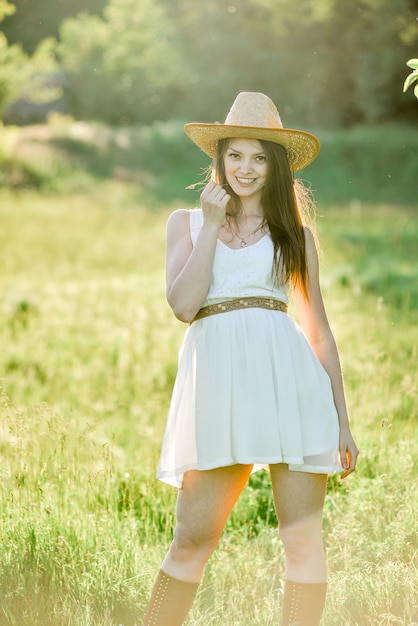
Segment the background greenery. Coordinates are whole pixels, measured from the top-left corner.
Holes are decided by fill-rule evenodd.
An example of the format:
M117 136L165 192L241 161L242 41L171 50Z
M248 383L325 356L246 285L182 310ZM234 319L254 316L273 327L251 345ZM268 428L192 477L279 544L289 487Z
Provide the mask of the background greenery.
M87 3L50 0L1 0L0 6L15 10L12 15L6 15L0 47L1 72L0 109L7 110L7 121L30 121L45 114L45 108L26 105L38 93L33 84L33 74L21 76L21 69L32 63L43 88L62 88L62 97L56 101L56 107L78 118L127 125L177 118L207 121L223 120L236 93L247 90L267 92L278 105L286 126L331 127L391 120L417 120L413 93L402 94L402 85L408 73L407 60L416 55L418 32L416 0L298 0L236 0L232 5L219 0L209 0L200 3L190 0L96 0ZM22 97L18 106L7 107L18 94Z
M322 283L328 311L341 352L354 433L361 451L358 471L345 482L330 478L323 521L331 580L323 626L414 626L418 623L416 518L418 291L416 192L418 161L417 104L412 92L402 94L408 59L415 57L418 34L415 0L240 0L229 5L217 0L198 3L187 0L17 0L0 2L0 118L0 320L0 626L103 626L140 624L152 583L172 535L175 491L153 479L184 326L174 319L164 299L164 240L167 215L178 206L195 206L200 191L185 188L202 179L208 160L183 134L183 121L223 119L238 90L264 90L278 103L285 126L302 126L320 135L321 155L302 177L310 180L318 202L317 226L322 244ZM189 622L191 626L272 626L278 623L283 586L283 560L267 473L253 475L229 521L220 546L211 560Z
M174 319L164 299L164 234L167 215L177 204L146 206L138 197L138 184L107 180L80 194L3 189L0 194L1 231L0 306L0 364L2 395L0 407L0 625L33 626L138 625L156 572L173 533L175 490L157 482L154 477L176 365L177 350L185 327ZM325 537L330 569L330 589L323 626L411 625L417 623L416 459L418 304L416 252L418 233L414 210L398 205L367 205L356 203L334 207L321 206L317 221L322 244L323 287L328 310L341 353L354 432L361 451L358 471L344 483L330 478L324 516ZM189 624L222 626L277 624L283 585L283 561L267 473L254 475L233 512L219 548L210 563Z
M137 197L151 206L177 199L191 204L198 203L199 184L194 191L186 188L204 179L209 160L184 134L182 124L175 121L154 123L150 125L124 128L76 122L71 118L56 114L49 117L49 124L24 127L4 127L0 134L0 186L18 189L32 187L45 193L89 190L92 185L109 179L135 183ZM320 154L307 173L301 172L300 177L308 182L320 203L333 204L364 202L393 203L413 206L416 202L416 183L418 171L418 127L389 124L376 126L364 125L348 129L318 130L322 146Z
M239 0L231 4L216 0L199 3L189 0L95 0L86 4L61 0L0 0L0 20L3 28L0 37L0 114L6 126L0 127L0 185L17 187L33 186L44 191L76 185L79 190L107 177L140 182L147 202L179 199L191 202L192 193L183 189L200 178L209 161L182 133L182 124L191 120L223 120L238 90L261 90L270 95L279 107L285 126L305 128L319 135L323 152L310 170L310 180L319 200L326 203L371 202L414 204L418 163L417 103L412 90L401 91L409 70L407 60L416 56L418 33L416 0L300 0Z

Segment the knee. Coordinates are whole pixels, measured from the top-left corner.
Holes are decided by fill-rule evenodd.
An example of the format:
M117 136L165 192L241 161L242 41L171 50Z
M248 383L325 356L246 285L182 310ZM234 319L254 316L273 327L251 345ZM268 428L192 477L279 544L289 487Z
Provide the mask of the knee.
M183 562L196 560L206 562L214 551L219 541L219 537L217 533L204 533L196 529L184 528L178 525L175 530L174 536L170 551L175 559Z
M322 535L321 530L306 523L294 523L296 524L282 525L279 530L280 537L282 541L286 556L295 562L302 563L312 558L313 554L323 553L323 548Z

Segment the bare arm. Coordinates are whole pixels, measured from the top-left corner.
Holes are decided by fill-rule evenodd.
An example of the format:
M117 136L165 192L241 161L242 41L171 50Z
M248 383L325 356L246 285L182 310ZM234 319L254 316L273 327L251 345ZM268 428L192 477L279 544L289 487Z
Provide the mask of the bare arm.
M299 287L294 289L294 299L300 322L310 344L330 377L335 405L338 413L340 429L340 451L341 461L344 468L343 478L352 472L355 468L358 451L351 434L345 397L342 373L337 347L326 314L319 283L319 270L318 257L313 236L309 229L305 229L306 251L309 274L308 291L309 298L307 299Z
M213 262L218 235L225 218L226 206L230 198L220 186L211 181L205 188L201 195L201 199L204 221L194 246L192 244L190 236L189 212L185 210L176 211L170 216L167 227L166 274L166 294L168 302L177 318L185 322L190 322L200 308L205 298L209 288L211 278Z

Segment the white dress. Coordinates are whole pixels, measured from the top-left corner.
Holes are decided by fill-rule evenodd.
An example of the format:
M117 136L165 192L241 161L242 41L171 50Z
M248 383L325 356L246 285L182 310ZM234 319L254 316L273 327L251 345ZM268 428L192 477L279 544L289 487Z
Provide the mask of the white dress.
M179 352L178 370L172 397L156 478L181 489L184 472L191 469L204 470L235 464L254 464L254 471L275 463L287 463L290 470L318 473L341 472L338 454L339 428L329 377L310 346L300 326L285 312L257 308L250 308L221 313L198 320L188 327ZM256 244L238 249L232 249L218 239L210 287L203 306L230 298L249 296L262 296L288 302L288 289L286 285L276 287L272 280L273 242L267 233ZM190 233L194 245L203 220L201 208L190 211Z

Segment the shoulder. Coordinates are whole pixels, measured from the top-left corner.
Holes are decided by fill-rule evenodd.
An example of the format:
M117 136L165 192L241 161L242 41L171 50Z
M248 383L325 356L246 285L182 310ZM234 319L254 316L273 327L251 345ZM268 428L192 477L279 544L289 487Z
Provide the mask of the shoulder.
M186 209L177 209L170 214L168 218L167 224L168 228L177 226L178 225L182 225L188 223L190 218L190 211Z
M316 236L313 230L308 226L303 226L305 241L306 255L308 263L313 261L317 263L318 261L318 241Z
M316 249L316 243L317 239L315 234L310 226L305 225L303 228L305 239L306 246L313 247Z
M202 209L198 208L192 209L179 209L173 212L168 218L167 231L167 238L173 238L177 240L187 235L187 239L193 246L195 242L203 222L203 214Z
M177 209L169 215L167 223L167 241L170 245L170 242L176 243L177 242L186 240L188 245L193 244L199 231L203 218L201 209Z
M168 226L175 225L179 225L183 226L187 224L192 226L196 224L201 222L203 216L201 208L195 208L193 209L178 209L174 211L169 215L168 220Z
M189 211L185 209L177 209L169 215L167 223L166 239L168 248L176 247L181 242L185 241L190 242L190 230Z

